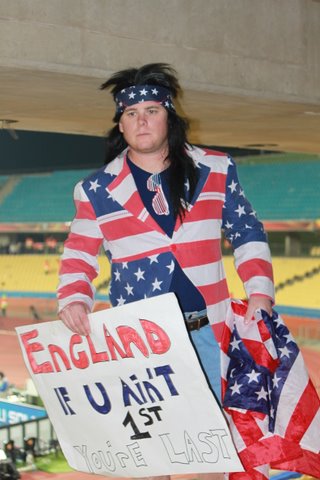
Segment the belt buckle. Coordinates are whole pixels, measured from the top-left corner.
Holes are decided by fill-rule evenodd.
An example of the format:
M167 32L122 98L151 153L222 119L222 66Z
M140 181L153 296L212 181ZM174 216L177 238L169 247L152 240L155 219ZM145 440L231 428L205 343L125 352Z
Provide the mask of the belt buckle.
M199 317L198 316L197 323L197 330L200 330L201 326L201 321L206 318L207 318L207 317L206 313L205 315L203 315Z
M191 321L196 323L196 325L194 329L195 330L199 331L201 328L201 321L208 315L202 315L197 317L197 313L194 313L190 315L188 319ZM195 317L197 318L194 318Z

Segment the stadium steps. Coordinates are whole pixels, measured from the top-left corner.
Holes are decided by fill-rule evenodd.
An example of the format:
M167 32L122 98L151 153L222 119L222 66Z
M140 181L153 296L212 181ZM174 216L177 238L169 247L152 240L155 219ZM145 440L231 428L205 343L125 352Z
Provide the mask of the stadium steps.
M297 161L289 163L244 165L239 164L238 168L240 181L245 188L245 193L257 212L258 216L261 220L275 221L300 220L316 220L320 218L319 188L320 180L320 162L312 161Z
M21 181L23 176L19 175L13 175L11 176L0 177L0 205L6 197L12 193L16 187Z
M320 218L319 190L320 178L320 161L299 161L295 158L293 162L287 163L275 163L271 165L267 163L243 164L239 158L238 166L240 182L244 185L246 194L257 211L260 219L269 221L306 220L316 220ZM77 182L88 175L92 171L87 169L73 170L57 171L45 174L22 175L21 180L3 200L0 213L0 221L6 222L71 222L75 212L72 198L73 188Z
M293 284L304 281L306 279L311 278L315 276L320 275L320 264L318 264L318 265L309 270L307 270L302 274L295 274L291 277L275 285L275 288L276 292L283 289L293 285Z
M0 255L0 290L7 292L21 292L52 293L56 292L58 281L58 274L60 262L60 255L49 255L33 254L31 255ZM93 282L96 287L104 278L110 278L110 268L109 263L105 256L99 256L100 277ZM44 267L45 260L49 265L49 273L45 274ZM107 289L101 288L100 293L105 294Z
M0 288L2 292L32 292L39 293L43 292L54 294L58 285L59 255L47 255L35 254L33 255L0 255ZM305 273L319 266L319 259L299 258L287 258L275 257L273 260L275 281L276 285L294 276L303 276L303 281L295 282L278 291L276 295L276 301L278 305L283 305L313 309L320 309L319 280L319 275L309 276L304 276ZM224 261L230 294L234 298L245 298L245 293L241 281L236 273L232 256L225 256ZM98 258L100 269L100 275L95 279L94 284L100 294L107 295L107 281L110 277L110 266L106 257L102 255ZM46 259L49 263L49 274L44 274L44 263Z
M0 193L1 191L1 190L4 186L6 183L8 179L8 176L6 175L0 175Z
M274 280L276 286L288 279L296 277L302 277L302 281L297 281L287 285L286 288L280 289L276 292L276 304L297 307L301 307L309 309L320 309L319 278L318 273L312 276L304 275L309 272L319 268L319 259L315 258L295 258L273 257ZM245 293L241 281L238 276L234 266L234 261L232 256L228 256L223 259L230 293L233 298L245 298Z
M41 174L22 175L19 183L15 185L11 192L6 195L2 202L0 213L0 221L5 223L10 222L21 223L34 222L32 223L49 222L70 222L74 216L75 210L73 200L73 190L76 183L89 174L90 170L74 170L72 171L59 171L51 173Z
M285 305L293 307L302 307L311 309L320 310L319 280L319 276L316 276L312 278L306 278L300 283L295 283L282 290L279 290L276 294L276 301L278 305Z

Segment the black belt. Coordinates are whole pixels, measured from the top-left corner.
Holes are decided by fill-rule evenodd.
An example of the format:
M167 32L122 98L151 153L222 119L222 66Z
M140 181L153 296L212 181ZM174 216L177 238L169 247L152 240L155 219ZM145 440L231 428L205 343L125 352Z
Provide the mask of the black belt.
M206 314L202 316L194 318L190 317L185 321L186 325L188 331L191 331L198 330L205 326L209 324L209 320Z

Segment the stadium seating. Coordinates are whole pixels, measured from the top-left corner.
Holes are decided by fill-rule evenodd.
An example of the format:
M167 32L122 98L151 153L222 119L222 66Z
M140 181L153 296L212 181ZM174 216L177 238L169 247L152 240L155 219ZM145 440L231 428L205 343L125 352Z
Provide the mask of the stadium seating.
M275 287L276 285L276 304L283 305L316 309L320 309L320 297L319 293L320 273L308 276L309 272L320 267L320 259L314 258L294 258L274 257L273 260ZM245 296L242 284L235 270L232 257L225 257L224 261L229 288L231 295L236 298L244 298ZM286 284L281 288L277 288L281 283Z
M245 187L245 193L252 203L260 218L264 220L314 220L320 218L319 188L320 178L320 162L302 162L271 164L239 165L239 175L240 181Z
M262 220L315 220L320 218L320 205L318 199L318 188L320 181L320 162L312 161L285 163L268 163L242 164L239 159L238 166L240 181L245 187L245 192ZM67 170L44 174L22 175L20 181L9 195L5 197L1 203L0 216L0 222L68 222L74 217L74 207L72 199L73 188L77 182L89 174L92 170ZM0 189L1 181L5 182L5 177L0 177ZM304 188L306 184L309 188Z
M7 292L23 292L46 293L55 293L58 281L59 255L48 255L34 254L32 255L0 255L0 290ZM100 273L99 278L94 281L96 287L105 279L110 277L110 268L106 257L102 256L99 259ZM44 264L46 260L49 265L49 271L45 274ZM106 292L105 288L101 292Z
M73 217L75 212L72 196L75 184L81 179L87 176L90 170L73 170L71 171L61 171L45 174L35 174L22 176L20 181L15 187L11 193L4 198L1 204L0 215L0 222L62 222L70 221Z
M53 294L56 290L58 279L59 255L46 255L36 254L34 255L0 255L0 290L7 292L24 292L47 293ZM309 308L320 309L319 284L320 274L305 277L306 273L318 268L320 264L319 258L285 258L275 257L273 260L276 286L289 279L299 276L301 280L295 281L278 290L276 296L277 304ZM226 256L224 262L231 297L244 299L245 295L242 284L235 270L232 256ZM93 282L103 295L107 294L107 282L110 277L110 266L105 256L101 255L99 259L100 273L98 278ZM49 273L45 273L44 266L45 259L49 264Z
M0 175L0 189L4 186L8 179L8 177L6 176Z

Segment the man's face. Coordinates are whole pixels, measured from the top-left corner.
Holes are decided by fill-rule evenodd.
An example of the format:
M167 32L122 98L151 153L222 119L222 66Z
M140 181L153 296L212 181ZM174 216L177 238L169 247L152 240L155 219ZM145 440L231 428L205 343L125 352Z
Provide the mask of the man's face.
M167 147L167 141L168 129L167 120L168 114L166 109L159 103L152 101L148 101L139 103L126 108L121 117L119 124L119 128L130 148L137 153L152 153L163 152Z

